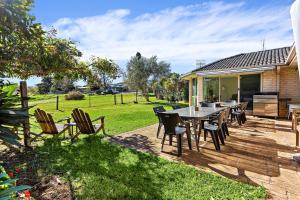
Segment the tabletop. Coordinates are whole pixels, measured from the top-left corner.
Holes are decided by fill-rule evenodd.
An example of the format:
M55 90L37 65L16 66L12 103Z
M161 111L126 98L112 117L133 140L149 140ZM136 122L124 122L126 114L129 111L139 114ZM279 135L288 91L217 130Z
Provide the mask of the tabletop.
M195 107L194 106L190 106L190 107L183 108L170 111L166 111L165 113L178 113L180 117L186 118L203 119L204 119L225 109L225 108L220 107L222 108L203 107L199 107L199 111L195 111Z

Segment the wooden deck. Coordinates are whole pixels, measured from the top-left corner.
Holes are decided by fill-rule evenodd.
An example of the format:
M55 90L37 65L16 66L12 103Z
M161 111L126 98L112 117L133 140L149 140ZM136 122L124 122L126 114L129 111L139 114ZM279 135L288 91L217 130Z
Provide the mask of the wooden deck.
M221 145L221 152L216 152L209 137L206 143L203 140L203 132L201 139L201 149L198 153L196 149L195 141L192 141L193 145L193 151L188 150L187 141L184 141L184 148L182 158L176 157L176 141L171 148L166 141L164 148L164 152L160 151L161 146L160 142L162 138L156 139L156 131L157 125L150 126L116 136L109 139L111 141L137 150L151 153L165 158L192 165L203 170L207 170L228 178L255 185L261 185L268 189L269 193L268 199L300 199L300 165L292 160L292 156L296 153L300 154L300 148L295 148L295 134L291 130L291 122L283 120L277 120L252 117L248 117L247 123L241 127L233 124L230 129L230 136L227 137L225 146Z

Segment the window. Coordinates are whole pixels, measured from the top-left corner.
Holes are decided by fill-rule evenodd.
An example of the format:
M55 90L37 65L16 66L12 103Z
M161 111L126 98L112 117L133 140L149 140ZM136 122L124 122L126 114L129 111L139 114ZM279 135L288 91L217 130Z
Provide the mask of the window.
M203 81L203 96L204 100L210 102L214 102L219 101L219 77L212 77L210 78L204 78Z

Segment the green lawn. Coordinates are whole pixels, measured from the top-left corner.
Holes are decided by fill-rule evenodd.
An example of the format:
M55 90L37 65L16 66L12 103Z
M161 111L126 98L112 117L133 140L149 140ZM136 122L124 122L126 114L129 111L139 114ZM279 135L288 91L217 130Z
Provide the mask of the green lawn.
M40 173L49 174L60 174L67 180L72 183L75 193L76 199L176 199L180 200L185 199L203 199L207 200L216 199L264 199L266 194L265 189L248 185L208 173L197 170L189 166L165 160L156 156L138 152L102 141L100 136L89 136L71 145L62 145L51 140L46 141L45 144L37 149L41 153L40 162L41 166Z
M68 139L62 142L52 139L48 139L42 144L36 147L36 151L39 155L38 160L33 163L40 177L41 176L52 174L59 174L66 180L71 182L77 199L205 199L209 200L216 199L264 199L266 194L265 188L260 187L256 187L237 182L205 172L199 171L192 167L186 165L168 161L159 157L139 152L111 144L101 139L101 135L96 136L85 136L78 140L72 145ZM123 96L126 104L113 105L113 95L91 97L92 107L89 107L89 103L88 99L81 101L66 101L61 98L60 107L61 111L55 111L55 102L51 101L53 98L39 96L36 101L38 107L52 113L55 119L59 119L70 115L72 108L77 107L84 109L93 118L99 115L106 115L106 129L109 134L116 134L153 124L158 122L151 109L156 105L165 105L168 110L171 107L163 101L157 101L153 99L151 103L147 103L139 97L139 104L133 104L134 96L131 94ZM49 102L39 103L45 99L51 100ZM37 126L34 130L38 131Z
M157 119L154 114L152 108L157 105L164 105L166 109L170 109L170 106L164 101L159 101L152 98L150 103L145 102L145 101L142 97L138 97L138 104L134 104L135 96L134 94L127 94L123 95L125 105L120 103L120 94L117 95L117 105L114 105L114 99L113 95L97 95L91 96L91 107L89 107L89 97L86 96L85 100L64 100L63 95L59 95L59 111L56 111L55 95L43 95L33 96L30 101L30 105L35 105L30 111L32 114L36 108L42 109L52 114L55 121L63 118L67 116L71 116L72 108L82 108L85 112L89 113L92 119L93 119L101 115L105 116L105 122L106 132L112 135L132 130L156 123L157 123ZM39 132L35 123L35 117L31 118L31 122L34 126L33 127L33 132Z

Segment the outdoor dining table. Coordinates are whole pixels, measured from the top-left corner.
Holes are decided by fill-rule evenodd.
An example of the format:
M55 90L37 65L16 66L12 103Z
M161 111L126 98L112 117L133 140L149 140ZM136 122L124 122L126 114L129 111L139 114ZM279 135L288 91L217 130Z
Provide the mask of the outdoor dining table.
M196 124L199 124L199 132L200 132L202 128L201 125L202 124L201 121L207 119L213 115L214 115L225 109L225 107L218 107L214 108L210 107L198 107L197 111L196 112L196 107L192 106L184 108L182 108L170 111L166 111L165 113L178 113L179 116L185 121L190 121L193 125L195 136L195 138L197 145L196 145L199 152L198 143L197 132L196 128ZM189 134L188 137L190 137ZM190 140L190 138L187 139Z

